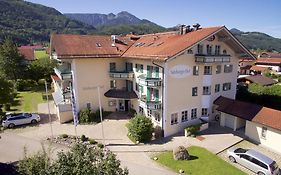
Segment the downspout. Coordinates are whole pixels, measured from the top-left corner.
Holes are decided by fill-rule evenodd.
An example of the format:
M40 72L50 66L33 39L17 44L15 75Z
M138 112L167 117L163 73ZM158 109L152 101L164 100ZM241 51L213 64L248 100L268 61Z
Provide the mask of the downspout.
M164 67L155 63L153 59L152 61L152 64L158 67L162 68L162 78L163 80L161 84L162 84L162 88L161 103L162 101L161 110L161 114L162 118L161 121L162 125L161 130L161 136L164 137L164 127L163 129L164 125L164 108L163 110L164 102L163 98L164 94L164 69L165 71Z

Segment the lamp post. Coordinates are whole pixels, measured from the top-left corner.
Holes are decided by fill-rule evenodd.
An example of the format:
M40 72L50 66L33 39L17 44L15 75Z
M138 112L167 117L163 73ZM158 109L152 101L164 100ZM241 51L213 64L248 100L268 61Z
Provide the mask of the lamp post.
M50 113L50 109L48 95L48 91L47 82L45 79L45 84L46 96L48 107L48 113L49 121L51 132L51 137L52 135L51 140L53 140L53 132L52 125L52 121Z

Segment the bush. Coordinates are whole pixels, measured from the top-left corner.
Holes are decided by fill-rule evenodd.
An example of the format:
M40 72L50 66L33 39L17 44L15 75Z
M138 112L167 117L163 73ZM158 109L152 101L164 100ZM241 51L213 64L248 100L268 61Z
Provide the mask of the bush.
M136 114L134 118L130 119L130 121L128 125L128 129L129 133L136 141L143 142L147 142L151 140L153 131L153 125L152 120L142 115L138 114Z
M93 114L92 114L90 109L86 108L87 109L82 109L79 113L79 122L82 123L88 123L92 121L92 119L91 119Z
M5 111L10 111L11 104L7 103L7 105L6 103L4 107Z
M99 148L104 148L104 145L100 143L98 143L97 146Z
M200 129L201 124L197 124L197 125L190 126L186 128L185 129L186 136L196 135L198 133Z
M278 77L278 81L280 84L281 80L281 76Z
M180 146L178 147L173 150L173 154L174 160L187 160L189 159L189 155L187 150L184 146Z
M30 80L18 79L16 82L16 89L19 91L27 91L33 89L31 88L37 85L37 84L34 80Z
M89 139L89 143L95 145L93 144L98 144L96 143L98 142L93 139Z
M68 138L68 135L66 134L62 134L61 137L64 138Z
M88 138L84 135L81 136L81 141L83 142L88 141Z
M136 115L136 110L135 110L132 108L130 108L128 113L129 117L132 117Z

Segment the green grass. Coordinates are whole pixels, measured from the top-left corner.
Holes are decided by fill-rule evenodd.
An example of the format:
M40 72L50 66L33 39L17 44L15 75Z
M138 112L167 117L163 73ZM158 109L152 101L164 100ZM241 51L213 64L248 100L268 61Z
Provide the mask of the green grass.
M157 163L158 162L163 165L168 167L178 173L180 169L184 170L185 174L200 175L211 175L209 174L216 175L244 175L246 174L230 164L226 162L214 154L201 147L192 146L188 148L188 151L191 156L191 160L177 161L173 159L173 155L171 151L170 152L166 152L156 155L156 157L158 157Z
M41 51L35 51L35 57L38 59L44 58L48 58L50 56L45 52L47 51L43 50Z

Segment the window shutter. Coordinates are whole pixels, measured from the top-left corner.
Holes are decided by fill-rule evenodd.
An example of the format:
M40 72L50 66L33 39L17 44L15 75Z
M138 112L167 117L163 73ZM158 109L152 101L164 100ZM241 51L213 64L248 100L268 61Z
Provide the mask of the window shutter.
M151 66L147 65L147 78L151 78L151 74L150 67Z
M156 100L158 103L159 99L159 90L157 89L155 89L155 94Z
M147 97L146 101L149 102L147 101L151 101L150 98L150 89L151 88L147 87Z
M156 74L156 78L159 78L159 67L155 67Z

